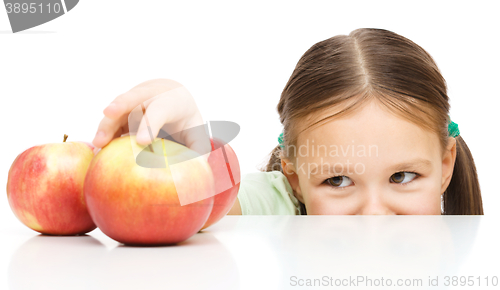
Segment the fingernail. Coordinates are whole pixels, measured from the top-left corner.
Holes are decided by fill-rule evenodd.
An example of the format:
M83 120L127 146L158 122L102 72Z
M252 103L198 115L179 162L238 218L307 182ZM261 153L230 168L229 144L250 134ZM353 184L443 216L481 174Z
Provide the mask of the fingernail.
M117 107L117 104L115 103L110 103L107 108L110 108Z

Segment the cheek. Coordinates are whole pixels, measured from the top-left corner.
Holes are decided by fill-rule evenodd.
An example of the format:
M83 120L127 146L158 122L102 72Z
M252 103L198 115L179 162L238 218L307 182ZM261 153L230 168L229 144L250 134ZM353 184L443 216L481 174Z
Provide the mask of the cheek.
M309 204L310 205L306 204L307 214L310 215L352 215L356 214L356 210L353 210L349 205L342 202L317 203L313 203Z
M355 214L355 207L356 200L349 198L340 198L332 195L334 194L333 192L331 196L328 195L328 190L324 189L308 189L304 195L304 200L308 216L309 215L346 215Z
M318 215L325 214L324 212L326 207L327 207L328 202L326 202L322 201L322 198L319 193L318 190L312 189L309 187L301 185L302 196L304 201L304 205L305 205L307 211L307 215Z
M393 195L393 198L396 204L395 209L395 213L405 215L441 215L441 205L440 184L435 180L427 179L426 181L420 183L418 188L413 192L406 193L402 192L398 192Z
M408 206L403 207L397 211L397 214L408 215L441 215L441 201L440 197L436 197L435 195L431 196L426 196L425 197L423 193L421 196L414 198L409 199L407 202Z
M441 215L441 196L437 193L432 193L430 194L422 194L423 197L417 200L415 200L411 209L408 214L419 215Z

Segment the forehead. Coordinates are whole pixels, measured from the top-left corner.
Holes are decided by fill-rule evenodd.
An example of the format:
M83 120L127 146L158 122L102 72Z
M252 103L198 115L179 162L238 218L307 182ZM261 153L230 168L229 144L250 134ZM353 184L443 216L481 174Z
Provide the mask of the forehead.
M345 148L350 145L353 146L377 146L379 157L387 156L391 156L392 158L405 159L416 156L432 156L437 153L439 146L439 140L437 135L418 126L390 112L378 102L370 101L347 115L341 117L337 117L321 125L310 128L300 133L297 140L297 147L326 145L326 151L330 150L331 145L343 146ZM314 117L314 121L322 119L339 111L341 107L328 109Z

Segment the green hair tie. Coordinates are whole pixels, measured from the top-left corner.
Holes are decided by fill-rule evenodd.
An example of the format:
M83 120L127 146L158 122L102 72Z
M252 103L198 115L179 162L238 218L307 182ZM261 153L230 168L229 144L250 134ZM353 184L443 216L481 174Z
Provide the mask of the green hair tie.
M278 140L281 148L284 148L284 145L282 145L283 143L283 132L279 135Z
M449 136L454 137L456 137L461 134L460 133L458 126L458 124L454 122L449 118L448 128ZM283 141L283 132L279 135L278 140L279 143L281 148L284 148Z
M449 119L448 128L449 136L455 137L459 135L460 135L460 130L459 132L458 124L454 122Z

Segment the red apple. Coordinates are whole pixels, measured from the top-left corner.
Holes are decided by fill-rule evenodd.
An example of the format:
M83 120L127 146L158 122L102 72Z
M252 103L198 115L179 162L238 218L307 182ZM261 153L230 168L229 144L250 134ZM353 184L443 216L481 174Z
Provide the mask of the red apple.
M88 212L83 193L83 185L87 170L94 156L92 147L82 142L66 142L67 135L65 134L63 143L53 143L35 146L28 149L16 157L9 171L7 186L7 195L11 209L19 220L28 227L40 233L52 235L74 235L87 233L96 228Z
M214 176L215 188L214 205L211 213L208 219L202 228L204 229L214 224L224 217L230 210L236 200L240 185L240 169L238 160L236 154L229 144L225 144L220 140L216 138L211 138L212 151L208 159L210 165ZM224 152L228 162L227 164L224 154ZM217 146L218 150L214 150ZM221 151L224 149L225 152Z
M213 175L207 160L200 158L196 158L199 154L185 146L169 140L159 138L155 138L150 147L137 144L135 140L135 135L117 137L100 150L90 164L84 184L84 192L89 211L94 221L104 234L115 240L124 244L135 245L164 245L178 243L187 239L197 233L208 219L213 206L215 190ZM142 156L153 161L162 161L166 164L168 158L185 158L194 157L188 162L175 163L175 181L169 166L154 168L149 168L138 165L134 153L141 151ZM181 205L176 186L182 186L182 191L189 194L198 201Z

